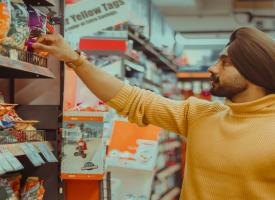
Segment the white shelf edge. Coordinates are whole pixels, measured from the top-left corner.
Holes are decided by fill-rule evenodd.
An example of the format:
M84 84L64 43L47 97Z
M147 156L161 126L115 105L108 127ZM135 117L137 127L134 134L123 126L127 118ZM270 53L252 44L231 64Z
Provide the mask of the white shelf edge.
M15 156L20 156L25 155L25 154L21 148L20 149L20 145L23 143L17 143L13 144L0 144L0 147L6 148ZM31 143L36 147L36 145L40 144L42 143L47 145L51 151L53 151L53 147L50 142L46 141L42 141L44 142L28 142ZM38 152L39 152L38 148L36 148Z

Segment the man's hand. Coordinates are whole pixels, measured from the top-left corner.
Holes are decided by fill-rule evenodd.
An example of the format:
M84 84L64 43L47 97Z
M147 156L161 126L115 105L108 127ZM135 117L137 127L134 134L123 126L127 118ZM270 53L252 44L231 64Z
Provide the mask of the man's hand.
M41 51L45 51L49 53L51 55L62 61L66 62L70 62L75 61L79 59L79 56L70 46L64 39L60 34L56 33L52 34L43 35L40 37L38 39L32 46L35 50Z

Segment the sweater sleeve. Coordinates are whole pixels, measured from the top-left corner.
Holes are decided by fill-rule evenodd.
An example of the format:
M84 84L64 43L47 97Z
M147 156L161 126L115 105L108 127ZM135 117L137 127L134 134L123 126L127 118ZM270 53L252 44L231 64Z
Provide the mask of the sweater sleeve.
M206 115L211 112L215 112L224 108L221 105L202 100L192 97L187 100L183 101L177 101L168 99L149 91L135 87L125 84L123 87L114 98L110 100L107 104L117 110L118 114L125 116L128 116L128 120L133 123L135 123L140 126L145 126L151 124L182 135L187 136L188 130L188 126L196 119L201 116Z

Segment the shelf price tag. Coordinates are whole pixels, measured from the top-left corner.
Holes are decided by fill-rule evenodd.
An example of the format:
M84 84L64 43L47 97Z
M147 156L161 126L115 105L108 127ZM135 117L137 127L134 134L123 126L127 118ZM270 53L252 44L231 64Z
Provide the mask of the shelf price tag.
M28 143L22 143L24 144L20 144L22 145L20 146L23 151L24 151L26 155L35 167L40 166L45 163L37 152L32 144Z
M41 143L37 145L38 148L42 154L48 162L58 162L57 158L55 156L50 150L46 144L42 143Z
M2 154L9 163L13 168L16 171L24 169L24 167L14 155L7 149L2 149Z
M6 157L4 157L2 152L0 152L0 164L1 168L5 171L3 172L9 172L13 171L13 168L5 158Z

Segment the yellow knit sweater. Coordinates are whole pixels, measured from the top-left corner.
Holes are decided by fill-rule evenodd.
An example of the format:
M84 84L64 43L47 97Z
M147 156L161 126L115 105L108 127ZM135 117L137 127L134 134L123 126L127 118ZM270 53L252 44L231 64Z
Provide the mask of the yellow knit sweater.
M184 181L180 200L275 200L275 95L270 95L252 102L246 103L235 103L227 102L225 104L209 102L195 98L190 98L185 101L173 101L159 96L151 92L143 90L127 85L125 85L122 89L108 104L117 110L118 113L128 117L130 121L142 126L149 124L153 124L168 130L173 131L187 137L187 156Z

